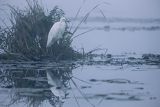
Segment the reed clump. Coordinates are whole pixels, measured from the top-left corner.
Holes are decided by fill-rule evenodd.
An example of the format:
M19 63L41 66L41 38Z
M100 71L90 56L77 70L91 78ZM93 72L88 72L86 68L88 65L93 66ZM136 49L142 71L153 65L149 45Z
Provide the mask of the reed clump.
M30 59L53 58L51 59L75 59L81 56L81 54L80 53L75 51L71 46L71 42L72 42L71 38L71 34L67 28L61 40L53 45L48 49L46 47L47 39L49 31L52 26L55 22L59 21L61 17L65 15L64 11L57 6L54 7L51 11L47 13L43 7L38 3L39 2L35 0L31 2L27 1L28 6L23 10L15 8L11 6L9 6L11 9L11 18L10 16L11 27L6 26L6 28L5 29L1 28L0 31L0 47L10 53L18 53Z

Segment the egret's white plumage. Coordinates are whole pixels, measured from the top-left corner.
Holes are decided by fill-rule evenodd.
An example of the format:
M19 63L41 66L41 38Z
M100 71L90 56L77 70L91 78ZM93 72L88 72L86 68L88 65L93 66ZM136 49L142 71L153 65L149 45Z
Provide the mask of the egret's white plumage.
M66 26L67 26L65 21L67 20L63 17L62 17L59 22L56 22L52 27L49 32L47 42L46 48L47 46L47 48L50 47L56 42L63 37L64 31L65 33Z

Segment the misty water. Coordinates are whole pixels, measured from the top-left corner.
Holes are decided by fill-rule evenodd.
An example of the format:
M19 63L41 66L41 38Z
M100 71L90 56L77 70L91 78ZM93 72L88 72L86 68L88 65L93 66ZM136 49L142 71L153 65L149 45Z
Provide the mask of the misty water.
M60 61L62 62L44 61L36 62L32 61L28 62L10 61L1 61L0 64L0 106L3 107L39 107L89 107L107 107L105 106L115 107L119 106L120 107L126 106L133 107L158 107L160 104L160 89L159 85L160 65L159 67L160 60L156 58L147 58L139 56L135 54L136 55L123 55L103 56L97 56L90 58L86 60L72 61Z
M115 54L134 53L141 54L148 53L152 53L159 54L160 52L159 42L160 38L159 33L160 35L160 20L158 19L149 19L141 18L143 19L133 18L108 18L106 19L102 17L100 18L92 18L92 17L85 22L80 28L77 33L77 35L92 29L95 29L78 37L73 41L73 47L80 50L84 47L85 51L89 51L96 48L108 49L108 53ZM77 22L77 23L80 21L75 21L74 24Z
M103 49L100 51L96 51L96 53L101 54L111 54L111 56L95 56L88 59L72 62L74 61L69 61L55 62L51 61L31 62L7 61L0 61L0 107L23 107L85 107L107 107L105 106L114 107L122 107L126 106L133 107L159 107L160 103L160 81L159 77L160 75L160 61L159 57L150 56L151 58L143 58L141 54L148 53L158 54L160 50L158 45L160 38L159 36L160 32L160 21L155 19L144 20L134 19L128 21L127 19L120 20L105 20L102 18L104 20L89 20L81 26L76 34L80 34L90 29L94 28L94 30L78 37L74 41L72 45L76 50L81 51L83 47L86 53L87 52L93 49L99 48ZM76 26L76 20L75 23Z
M0 61L0 107L126 107L160 107L160 59L159 57L143 58L141 54L146 54L150 53L155 54L160 54L160 18L146 18L145 15L140 18L112 17L112 16L106 19L103 17L90 17L78 30L75 35L78 35L89 30L94 28L94 30L75 38L72 44L75 50L82 52L84 47L85 53L95 49L99 48L103 50L95 52L99 54L111 54L111 56L97 56L83 60L73 61L62 61L58 62L48 61L41 61L37 62L31 61L24 62L14 61ZM65 5L65 3L60 3L66 12L70 11L69 16L74 16L70 10L72 6ZM78 20L71 20L71 25L75 28L80 19ZM13 2L13 4L21 5L21 2ZM80 6L75 5L72 7ZM54 5L51 2L50 5ZM129 14L133 13L128 12Z

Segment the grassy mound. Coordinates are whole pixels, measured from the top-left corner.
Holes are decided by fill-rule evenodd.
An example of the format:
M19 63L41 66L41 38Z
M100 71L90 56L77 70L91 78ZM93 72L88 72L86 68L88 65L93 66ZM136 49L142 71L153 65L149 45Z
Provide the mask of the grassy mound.
M56 6L48 13L45 11L41 5L39 5L37 1L31 2L27 1L28 5L24 10L17 9L10 6L11 10L11 16L10 20L12 25L11 27L6 27L6 29L0 29L0 48L1 48L11 53L17 53L21 54L30 59L42 58L47 57L47 58L60 59L75 59L81 56L78 52L74 51L72 47L71 46L71 35L67 27L66 30L62 38L57 45L57 42L48 49L46 49L46 44L49 31L52 26L55 22L59 21L61 17L65 15L64 11L60 9Z

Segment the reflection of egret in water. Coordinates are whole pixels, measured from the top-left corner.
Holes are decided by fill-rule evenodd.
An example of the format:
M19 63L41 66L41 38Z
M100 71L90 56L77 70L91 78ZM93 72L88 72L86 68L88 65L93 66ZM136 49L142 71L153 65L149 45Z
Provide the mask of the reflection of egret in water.
M32 66L35 64L29 64L27 65L23 64L22 66L18 67L14 65L10 64L8 68L4 68L6 67L0 69L0 88L7 89L11 90L10 97L10 101L4 104L4 105L11 106L15 104L22 103L22 102L27 103L28 106L31 107L39 107L44 101L51 104L54 107L61 107L63 103L62 99L63 100L66 96L67 94L67 90L69 79L70 81L70 76L72 73L72 68L70 65L64 66L59 66L52 64L44 66L44 64L40 65ZM26 67L23 66L25 65Z
M47 74L48 84L52 85L51 86L50 90L51 90L54 95L61 98L65 98L66 94L66 90L64 84L63 86L63 81L61 81L61 79L56 76L53 72L49 71L47 71Z

